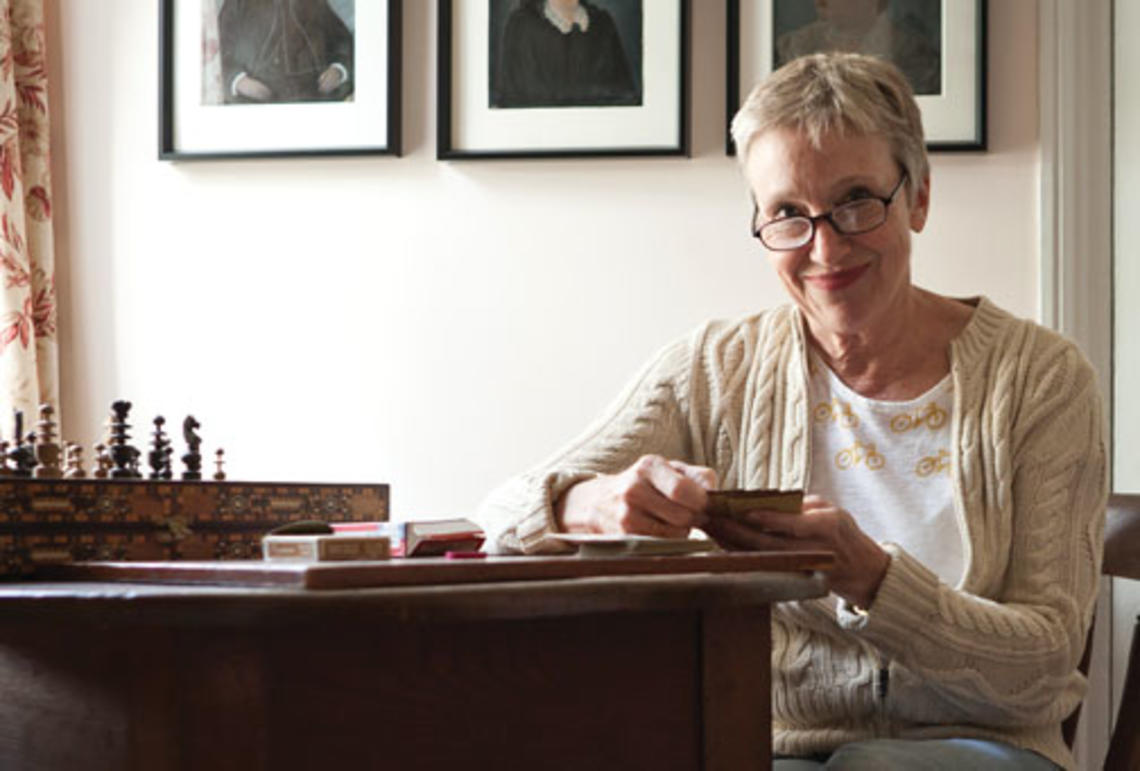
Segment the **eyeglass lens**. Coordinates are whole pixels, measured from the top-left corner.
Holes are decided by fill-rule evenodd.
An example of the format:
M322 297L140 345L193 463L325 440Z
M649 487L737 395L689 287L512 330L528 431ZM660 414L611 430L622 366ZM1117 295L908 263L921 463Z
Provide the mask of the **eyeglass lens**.
M862 199L841 205L832 210L827 218L835 229L843 234L853 235L865 232L878 226L884 221L887 207L880 199ZM813 234L813 220L806 217L791 217L767 223L760 228L759 234L762 240L769 248L784 249L802 246L810 240Z
M813 217L796 216L773 220L753 231L768 249L787 250L798 249L811 241L821 220L827 220L837 232L846 235L856 235L875 229L885 222L889 205L893 202L908 176L904 170L898 182L887 198L872 197L855 200L837 206L830 211Z

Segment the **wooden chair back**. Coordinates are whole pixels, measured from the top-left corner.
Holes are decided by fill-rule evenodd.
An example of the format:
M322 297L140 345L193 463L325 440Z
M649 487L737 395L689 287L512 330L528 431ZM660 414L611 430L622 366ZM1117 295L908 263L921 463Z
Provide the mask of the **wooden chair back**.
M1107 515L1102 573L1109 576L1140 580L1140 495L1117 494L1110 497ZM1140 768L1140 616L1133 636L1124 685L1124 692L1104 767L1105 771L1135 771ZM1067 745L1072 748L1081 711L1079 705L1062 724L1062 734ZM1091 655L1093 630L1090 629L1078 669L1087 674Z
M1134 627L1120 705L1104 765L1105 771L1135 771L1140 768L1140 616ZM1110 500L1106 528L1103 573L1112 576L1140 580L1140 495L1113 495Z

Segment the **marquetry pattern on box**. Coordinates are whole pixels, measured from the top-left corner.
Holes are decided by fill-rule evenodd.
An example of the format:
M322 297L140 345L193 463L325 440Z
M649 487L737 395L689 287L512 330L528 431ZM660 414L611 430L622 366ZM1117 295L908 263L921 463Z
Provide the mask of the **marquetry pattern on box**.
M260 537L278 525L297 520L353 521L388 520L390 488L385 484L332 484L90 479L37 480L39 479L0 479L0 576L26 576L37 563L77 560L174 560L246 559L260 557Z

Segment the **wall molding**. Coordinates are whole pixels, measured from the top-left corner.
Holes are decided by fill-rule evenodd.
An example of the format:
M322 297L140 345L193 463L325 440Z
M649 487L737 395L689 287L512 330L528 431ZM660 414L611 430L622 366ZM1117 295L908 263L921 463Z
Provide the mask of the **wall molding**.
M1097 370L1106 401L1111 410L1112 315L1112 0L1039 0L1040 237L1040 316L1043 323L1077 341ZM1111 584L1105 580L1098 601L1089 686L1076 743L1078 768L1099 768L1106 750L1112 717L1111 646L1112 615Z

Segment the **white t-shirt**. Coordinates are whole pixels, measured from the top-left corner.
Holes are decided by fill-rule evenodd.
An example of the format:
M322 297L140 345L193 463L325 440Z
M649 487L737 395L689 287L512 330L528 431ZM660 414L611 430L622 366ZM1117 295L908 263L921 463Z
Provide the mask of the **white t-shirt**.
M882 401L865 398L848 388L814 353L810 360L810 418L813 430L810 491L849 511L863 531L878 542L899 544L951 586L959 584L964 566L962 533L954 510L951 463L951 430L954 388L950 374L918 398L907 401Z

